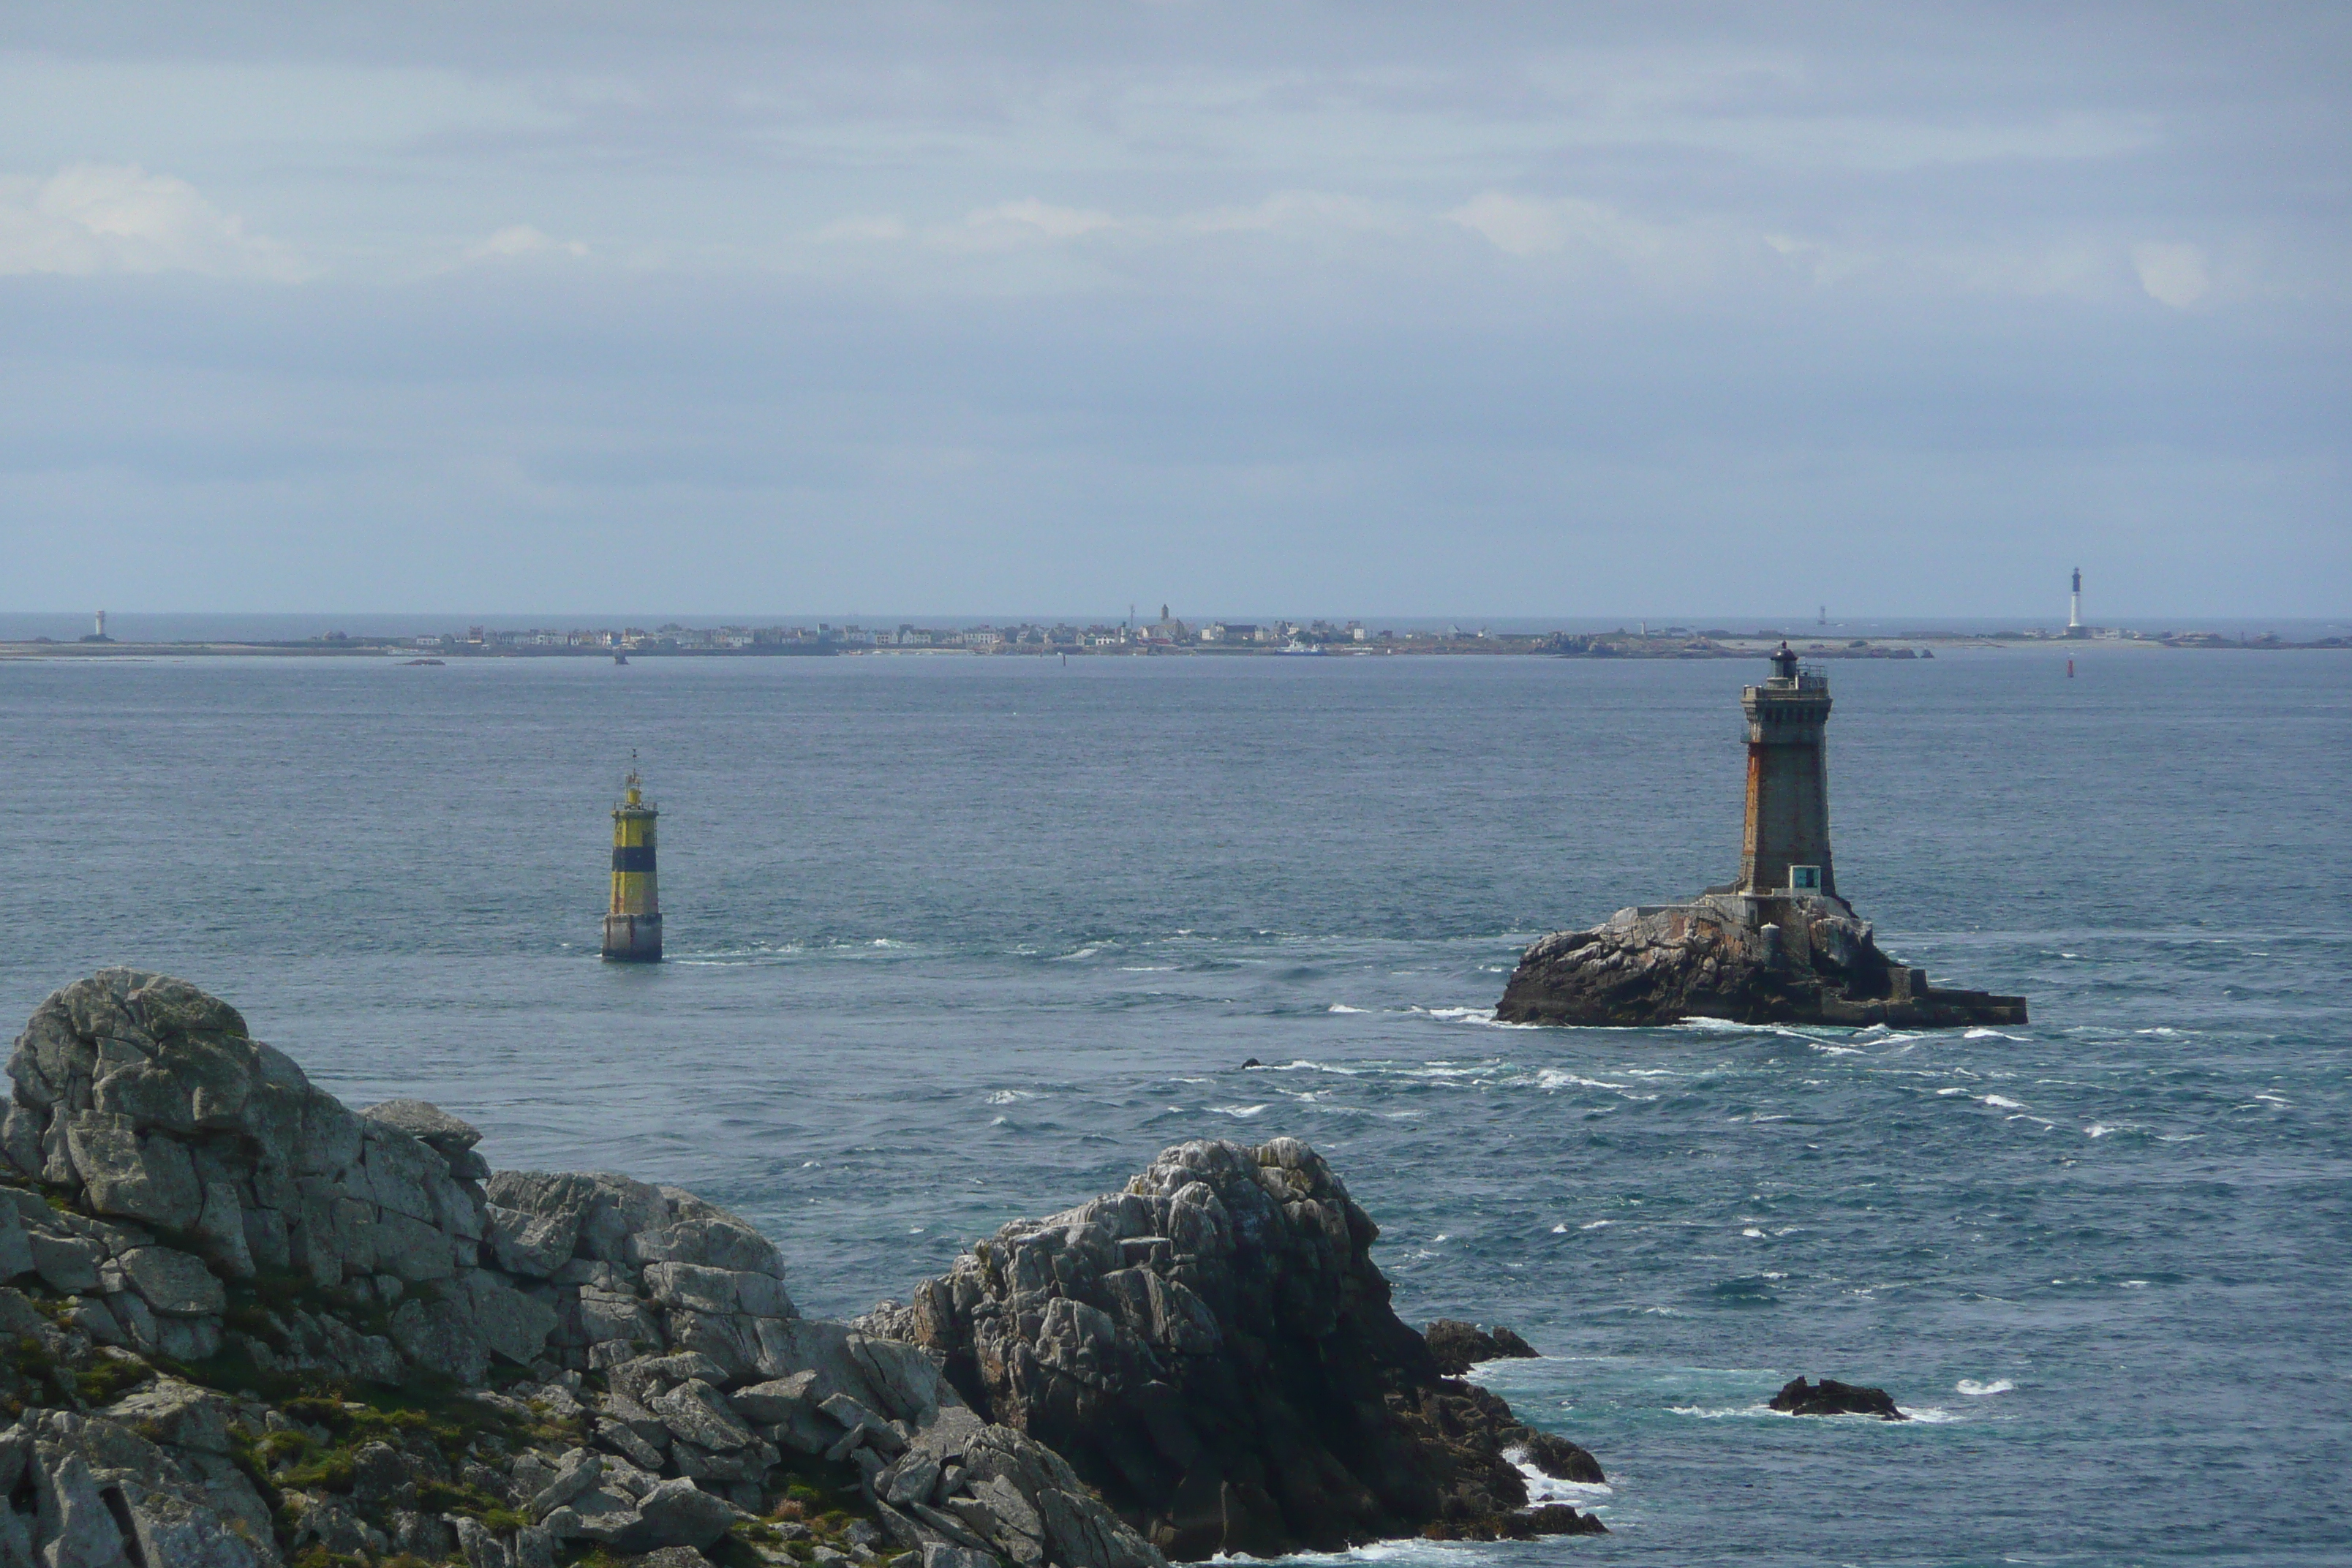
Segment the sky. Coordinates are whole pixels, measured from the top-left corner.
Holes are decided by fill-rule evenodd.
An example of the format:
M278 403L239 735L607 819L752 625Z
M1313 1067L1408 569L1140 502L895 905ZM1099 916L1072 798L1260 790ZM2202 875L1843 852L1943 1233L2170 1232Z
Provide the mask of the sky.
M2352 8L2340 5L1204 3L141 5L24 0L0 22L0 611L630 613L1123 614L1130 601L1203 616L2063 615L2066 572L2082 566L2094 619L2351 611Z

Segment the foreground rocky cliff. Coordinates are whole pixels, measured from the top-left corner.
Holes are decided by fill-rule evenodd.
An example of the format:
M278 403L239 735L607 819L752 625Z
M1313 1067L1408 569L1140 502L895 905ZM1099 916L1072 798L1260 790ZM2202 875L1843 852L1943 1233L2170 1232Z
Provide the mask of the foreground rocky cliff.
M2024 998L1930 986L1925 971L1901 964L1878 949L1872 927L1834 895L1761 897L1708 894L1682 905L1623 910L1595 928L1549 933L1528 947L1496 1010L1503 1022L1587 1026L1653 1026L1699 1016L1741 1022L1937 1027L2028 1022Z
M414 1100L351 1111L248 1031L235 1009L180 981L112 969L65 988L35 1012L8 1065L16 1087L0 1133L14 1184L0 1194L0 1320L16 1345L0 1377L13 1427L0 1433L0 1568L205 1568L414 1558L487 1568L550 1568L560 1560L666 1552L665 1568L692 1568L706 1552L743 1564L865 1561L919 1550L927 1568L979 1568L991 1558L951 1510L985 1502L1031 1561L1079 1568L1158 1568L1161 1555L1105 1510L1060 1458L1021 1433L980 1420L919 1350L797 1313L775 1247L744 1221L685 1192L607 1174L490 1173L464 1122ZM938 1462L928 1492L876 1499L872 1480L918 1447Z
M1517 1426L1492 1394L1435 1378L1425 1346L1386 1310L1386 1286L1361 1255L1371 1224L1302 1145L1188 1145L1152 1167L1113 1231L1064 1215L1056 1239L991 1243L1013 1293L950 1281L922 1293L952 1342L905 1310L862 1326L804 1319L789 1298L777 1249L746 1222L685 1192L603 1173L490 1173L468 1125L417 1100L350 1110L249 1031L235 1009L181 981L116 968L66 987L37 1009L7 1065L15 1089L0 1122L0 1568L327 1568L360 1563L533 1568L644 1557L657 1568L870 1565L874 1568L1165 1568L1162 1545L1189 1556L1239 1543L1598 1527L1568 1509L1515 1513L1525 1494L1503 1452L1527 1450L1561 1474L1591 1457ZM988 1300L1013 1309L1001 1329L977 1331Z
M1562 1504L1524 1512L1528 1489L1515 1458L1560 1479L1599 1483L1601 1468L1580 1447L1526 1426L1489 1391L1443 1376L1427 1343L1390 1309L1390 1287L1368 1257L1378 1228L1318 1155L1297 1141L1279 1138L1255 1149L1223 1141L1171 1147L1124 1190L1041 1221L1015 1223L959 1258L949 1275L923 1283L908 1306L884 1305L864 1323L942 1355L949 1379L976 1412L1063 1452L1118 1515L1172 1558L1325 1550L1407 1534L1485 1537L1600 1531L1600 1521Z

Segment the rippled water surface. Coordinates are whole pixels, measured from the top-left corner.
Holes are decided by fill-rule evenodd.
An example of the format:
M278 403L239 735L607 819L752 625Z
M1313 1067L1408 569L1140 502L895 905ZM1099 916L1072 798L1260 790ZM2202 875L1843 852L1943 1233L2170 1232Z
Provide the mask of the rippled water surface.
M755 1217L782 1242L808 1310L849 1313L942 1267L965 1239L1100 1192L1183 1138L1304 1136L1328 1153L1384 1228L1378 1253L1404 1313L1511 1323L1548 1354L1488 1373L1523 1415L1585 1442L1609 1468L1608 1539L1363 1552L1463 1565L1576 1557L1680 1563L2339 1562L2352 1556L2352 657L2090 649L2062 658L2021 651L1833 666L1832 792L1841 883L1893 950L1943 979L2030 995L2031 1027L1926 1033L1710 1027L1579 1032L1496 1027L1490 1006L1529 936L1721 879L1737 856L1739 666L1499 659L541 661L134 661L0 665L11 821L0 1007L20 1018L52 987L106 961L173 970L226 995L340 1095L430 1097L482 1125L497 1164L610 1168L688 1184ZM593 955L614 781L634 745L659 802L671 963L606 967ZM1763 1403L1800 1373L1885 1384L1916 1421L1780 1418Z

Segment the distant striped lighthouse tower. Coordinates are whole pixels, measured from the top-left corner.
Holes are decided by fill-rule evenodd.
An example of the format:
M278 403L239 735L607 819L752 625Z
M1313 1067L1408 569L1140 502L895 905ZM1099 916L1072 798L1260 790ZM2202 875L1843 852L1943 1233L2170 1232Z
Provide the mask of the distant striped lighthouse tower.
M2081 638L2088 636L2088 629L2083 623L2081 616L2082 575L2080 568L2073 569L2069 619L2065 635L2070 638Z
M634 767L626 776L625 797L613 810L614 829L610 905L604 924L602 954L606 961L658 962L662 957L662 918L659 911L656 863L656 826L658 809L643 799L640 776Z

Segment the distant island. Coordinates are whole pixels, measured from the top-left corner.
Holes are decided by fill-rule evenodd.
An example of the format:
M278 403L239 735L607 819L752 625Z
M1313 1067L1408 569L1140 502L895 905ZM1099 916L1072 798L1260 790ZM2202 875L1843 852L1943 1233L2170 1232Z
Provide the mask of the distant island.
M883 655L1293 657L1502 656L1669 659L1759 658L1785 641L1809 659L1931 658L1938 648L1985 647L2083 641L2154 648L2280 649L2352 647L2342 636L2297 644L2273 635L2233 638L2215 633L2090 628L1976 634L1938 630L1852 637L1825 624L1813 631L1637 625L1604 632L1490 632L1481 626L1402 630L1326 619L1185 622L1162 608L1160 619L1102 624L1048 623L866 626L858 624L683 625L501 628L478 625L438 636L360 636L331 629L303 639L142 641L86 637L75 642L43 638L0 642L0 658L184 656L399 656L419 665L457 658L666 656L735 658Z

